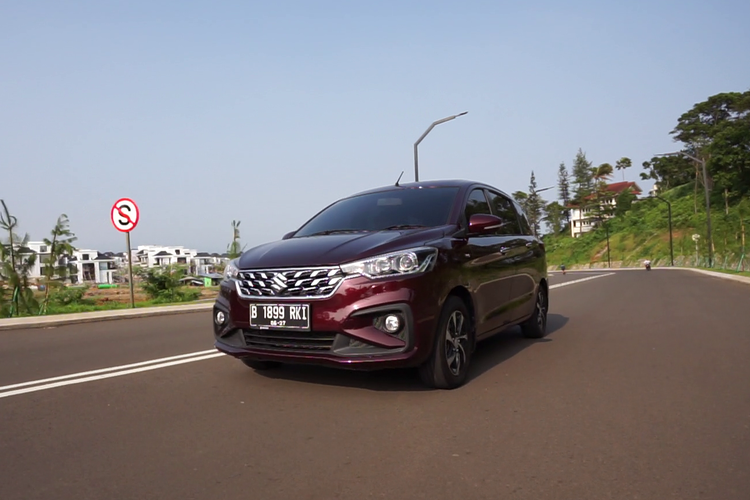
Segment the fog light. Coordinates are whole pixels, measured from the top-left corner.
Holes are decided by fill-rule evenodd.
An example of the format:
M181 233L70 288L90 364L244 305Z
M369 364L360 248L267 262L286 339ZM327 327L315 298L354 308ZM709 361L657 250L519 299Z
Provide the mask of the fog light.
M385 319L384 324L384 328L387 333L393 334L399 331L401 327L401 321L399 317L395 315L388 315Z
M215 316L215 321L217 325L223 325L226 319L225 313L222 311L217 311L216 315Z

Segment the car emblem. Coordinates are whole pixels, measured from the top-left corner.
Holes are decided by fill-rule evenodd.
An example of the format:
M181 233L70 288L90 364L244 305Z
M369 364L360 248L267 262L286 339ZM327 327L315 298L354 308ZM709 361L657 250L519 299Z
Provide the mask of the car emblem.
M281 273L277 273L272 280L271 288L272 288L278 292L282 291L288 287L286 277Z

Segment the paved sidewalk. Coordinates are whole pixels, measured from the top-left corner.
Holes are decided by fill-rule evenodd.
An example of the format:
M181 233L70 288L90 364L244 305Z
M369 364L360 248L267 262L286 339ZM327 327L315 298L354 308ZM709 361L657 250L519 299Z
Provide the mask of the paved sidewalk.
M0 319L0 331L13 329L34 328L100 321L124 319L150 316L176 314L191 312L208 311L212 309L214 301L181 305L149 307L130 309L124 309L78 313L63 314L4 319Z

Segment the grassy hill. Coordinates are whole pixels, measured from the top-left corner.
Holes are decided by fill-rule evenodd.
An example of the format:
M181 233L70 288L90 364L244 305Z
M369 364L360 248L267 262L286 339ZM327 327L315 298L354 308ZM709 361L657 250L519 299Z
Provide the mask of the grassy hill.
M640 264L646 257L656 265L669 265L670 260L667 204L657 199L642 198L634 203L629 211L609 221L610 243L610 255L613 268ZM694 183L675 188L660 195L672 203L672 214L675 266L707 266L708 252L706 241L706 223L705 202L701 187L695 196ZM723 196L712 197L711 213L714 247L714 268L733 270L750 270L750 260L743 255L742 224L744 219L745 232L750 231L750 199L744 199L739 203L734 203L726 214ZM548 254L548 265L556 267L564 263L569 269L576 267L607 267L606 233L603 227L575 239L571 237L568 228L564 234L544 236ZM695 242L691 239L693 234L700 234L699 250L697 258Z

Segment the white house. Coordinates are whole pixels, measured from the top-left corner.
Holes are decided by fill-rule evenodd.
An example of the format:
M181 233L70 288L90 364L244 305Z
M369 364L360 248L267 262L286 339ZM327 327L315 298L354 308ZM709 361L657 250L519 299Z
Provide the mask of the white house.
M149 268L166 266L171 265L190 265L194 257L198 254L197 250L191 249L187 249L181 246L140 245L133 254L133 263Z
M107 254L103 254L95 250L87 249L77 249L69 261L76 266L77 272L74 276L76 282L81 283L114 283L113 275L118 269L116 262L114 257Z
M571 236L578 238L582 234L590 231L595 228L597 223L596 217L597 209L595 195L591 195L586 198L586 203L583 207L570 205L570 223ZM601 200L602 205L612 209L616 208L617 202L617 197L625 191L629 189L633 194L637 195L641 194L641 190L635 182L627 181L608 184L606 190L608 195Z
M113 283L113 273L117 270L114 258L95 250L85 249L79 249L74 252L72 256L62 256L55 265L59 266L73 263L75 269L71 272L70 280L75 283L91 282L96 283ZM49 245L42 241L29 241L25 247L18 249L19 255L25 255L36 254L36 260L29 273L29 279L39 279L43 277L43 270L51 257Z

